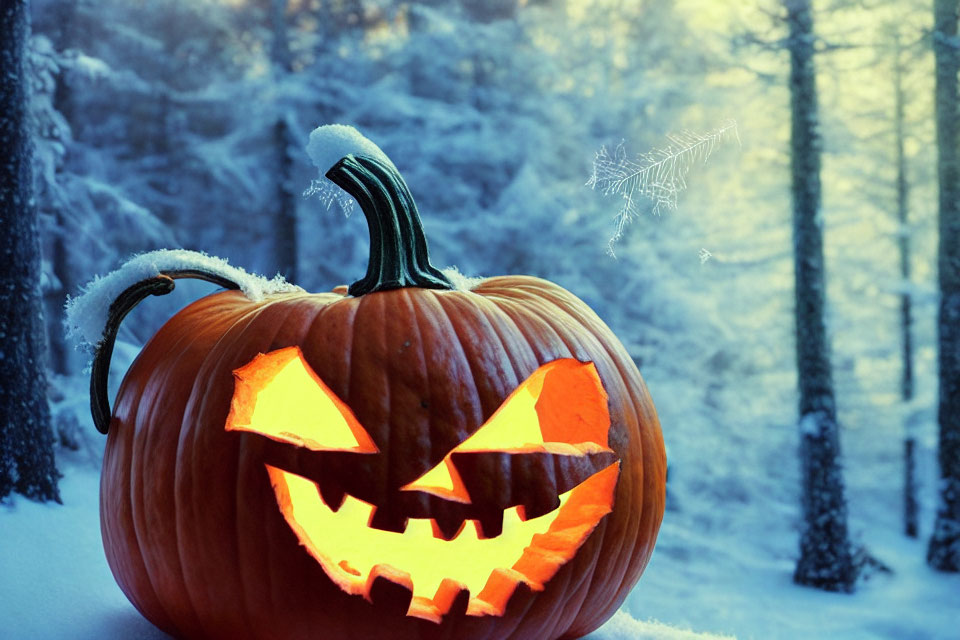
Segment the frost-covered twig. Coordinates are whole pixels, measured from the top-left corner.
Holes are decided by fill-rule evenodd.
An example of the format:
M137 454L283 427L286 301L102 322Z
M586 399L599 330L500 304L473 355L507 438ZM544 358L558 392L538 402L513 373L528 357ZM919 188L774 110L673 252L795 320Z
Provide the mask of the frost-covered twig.
M379 147L350 125L333 124L318 127L311 132L306 150L312 162L320 171L319 178L311 180L311 184L303 193L303 197L316 197L328 210L336 202L347 217L352 213L355 203L352 197L325 177L325 173L342 158L349 154L372 156L393 167L393 163Z
M226 260L201 253L182 249L154 251L140 254L130 259L119 268L102 277L98 277L83 287L80 295L68 299L66 305L66 323L69 337L73 338L79 346L92 351L101 340L113 302L124 291L137 282L171 271L198 270L218 275L237 284L246 296L252 300L258 300L267 295L280 292L301 291L299 287L288 283L279 275L270 280L248 273L242 269L228 264Z
M623 142L611 151L605 145L597 152L593 166L593 173L586 185L607 195L616 194L623 198L623 204L616 217L616 229L609 241L608 251L613 255L613 246L621 237L625 227L639 212L640 203L645 200L653 203L652 212L659 215L662 209L676 209L678 194L687 187L686 176L695 163L705 163L719 143L732 138L739 142L736 122L731 119L718 128L705 134L684 131L668 135L669 145L654 149L632 160L628 157Z
M334 203L338 204L346 217L350 216L354 209L355 201L347 194L325 178L319 179L312 179L308 188L303 191L303 197L308 198L315 197L328 210L333 207Z

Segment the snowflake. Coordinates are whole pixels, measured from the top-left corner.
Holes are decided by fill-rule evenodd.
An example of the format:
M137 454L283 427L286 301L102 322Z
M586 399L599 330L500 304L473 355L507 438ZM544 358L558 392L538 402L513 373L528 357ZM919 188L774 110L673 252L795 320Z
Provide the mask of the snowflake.
M645 200L653 203L652 212L658 216L664 208L671 210L676 209L678 194L687 187L686 176L695 163L706 163L718 144L730 138L739 139L736 122L732 120L705 135L686 131L668 135L669 144L665 147L654 149L633 160L628 158L623 142L612 151L604 146L597 152L594 162L592 175L586 185L607 195L616 194L622 197L623 203L616 217L616 229L608 244L608 249L612 256L614 244L622 237L625 226L639 213L640 203Z

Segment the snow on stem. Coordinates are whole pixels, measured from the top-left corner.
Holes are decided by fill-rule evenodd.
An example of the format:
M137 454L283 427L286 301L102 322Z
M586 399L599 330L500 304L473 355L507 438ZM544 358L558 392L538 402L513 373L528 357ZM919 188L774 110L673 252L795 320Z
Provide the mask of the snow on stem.
M311 132L306 151L315 167L320 171L320 177L311 181L310 185L303 193L304 197L316 196L328 209L336 202L348 217L353 210L356 200L326 177L326 173L343 158L349 155L368 156L376 159L396 171L396 167L385 153L374 143L352 126L340 124L330 124L317 127Z
M82 347L92 350L101 342L113 303L125 291L139 282L150 279L162 274L183 273L180 277L202 277L197 274L208 274L225 282L233 282L250 299L256 301L271 293L302 290L279 276L269 279L249 273L241 268L230 265L226 260L198 252L181 249L153 251L137 255L126 262L118 269L102 277L97 277L82 288L79 296L69 298L66 304L66 323L69 335Z
M94 354L91 373L90 390L91 412L96 429L105 435L108 431L111 413L107 389L110 363L118 330L124 318L137 304L150 295L166 295L175 288L174 280L182 278L201 279L231 289L240 289L250 300L258 300L270 293L302 290L278 276L272 280L252 275L239 268L231 266L222 259L187 250L162 250L139 255L130 260L117 270L88 284L81 295L67 301L67 321L71 334L84 345L93 346Z

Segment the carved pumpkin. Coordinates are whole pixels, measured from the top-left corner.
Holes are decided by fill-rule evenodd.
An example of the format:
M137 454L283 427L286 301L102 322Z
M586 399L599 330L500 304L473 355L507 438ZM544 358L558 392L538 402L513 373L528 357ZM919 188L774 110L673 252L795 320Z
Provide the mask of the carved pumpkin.
M414 200L396 171L373 158L346 156L327 175L359 201L371 228L371 260L367 275L344 293L282 293L254 302L236 290L213 294L183 309L155 334L127 373L111 416L103 391L115 330L126 311L149 293L168 293L176 276L211 277L201 273L169 273L139 284L118 299L94 365L93 409L99 427L108 433L101 488L101 516L105 553L118 583L135 606L161 629L182 638L577 638L600 626L619 606L649 560L664 509L665 457L657 416L638 370L617 338L583 302L554 283L526 276L490 277L469 291L456 290L430 263Z

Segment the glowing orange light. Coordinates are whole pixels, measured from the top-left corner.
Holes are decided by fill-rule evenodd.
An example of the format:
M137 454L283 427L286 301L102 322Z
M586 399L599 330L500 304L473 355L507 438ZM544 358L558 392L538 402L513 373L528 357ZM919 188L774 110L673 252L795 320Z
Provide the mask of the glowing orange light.
M545 515L525 521L521 518L522 506L505 509L502 534L493 538L480 538L478 522L468 523L452 541L434 537L429 519L410 518L404 533L384 531L367 526L376 507L348 495L338 511L334 512L322 500L314 482L268 465L268 472L283 515L309 553L322 565L327 575L346 592L367 597L369 584L377 577L379 566L390 567L408 576L413 598L407 614L438 621L446 611L442 607L443 594L455 583L458 591L465 589L471 594L467 615L501 615L517 584L522 581L537 591L570 559L606 513L610 513L619 466L615 463L559 497L562 506Z
M467 615L502 615L518 583L539 591L577 551L611 507L620 465L615 461L559 496L560 507L538 517L526 519L523 505L504 509L502 534L484 538L479 521L469 521L451 541L436 535L436 523L430 518L409 518L402 533L369 527L377 507L348 494L336 511L326 504L315 481L270 465L265 465L282 515L301 543L341 590L370 599L372 585L379 576L406 587L413 594L407 614L439 622L464 590L468 592ZM446 455L443 460L401 490L420 491L467 504L471 499L452 457L454 453L493 452L513 454L538 453L580 457L607 451L607 434L610 424L606 395L594 366L565 358L542 366L522 383L481 428ZM236 372L236 388L226 429L260 434L269 438L318 451L377 452L377 448L348 407L331 392L306 362L298 347L262 354Z
M569 359L559 359L542 366L520 384L481 428L457 446L437 465L401 489L421 491L459 502L470 502L469 495L452 460L452 453L494 451L522 453L542 451L564 455L582 455L605 449L610 422L606 395L593 364Z
M316 451L351 451L374 454L378 450L349 407L330 391L306 362L299 347L294 346L259 355L253 361L233 372L237 382L225 430L248 431Z

